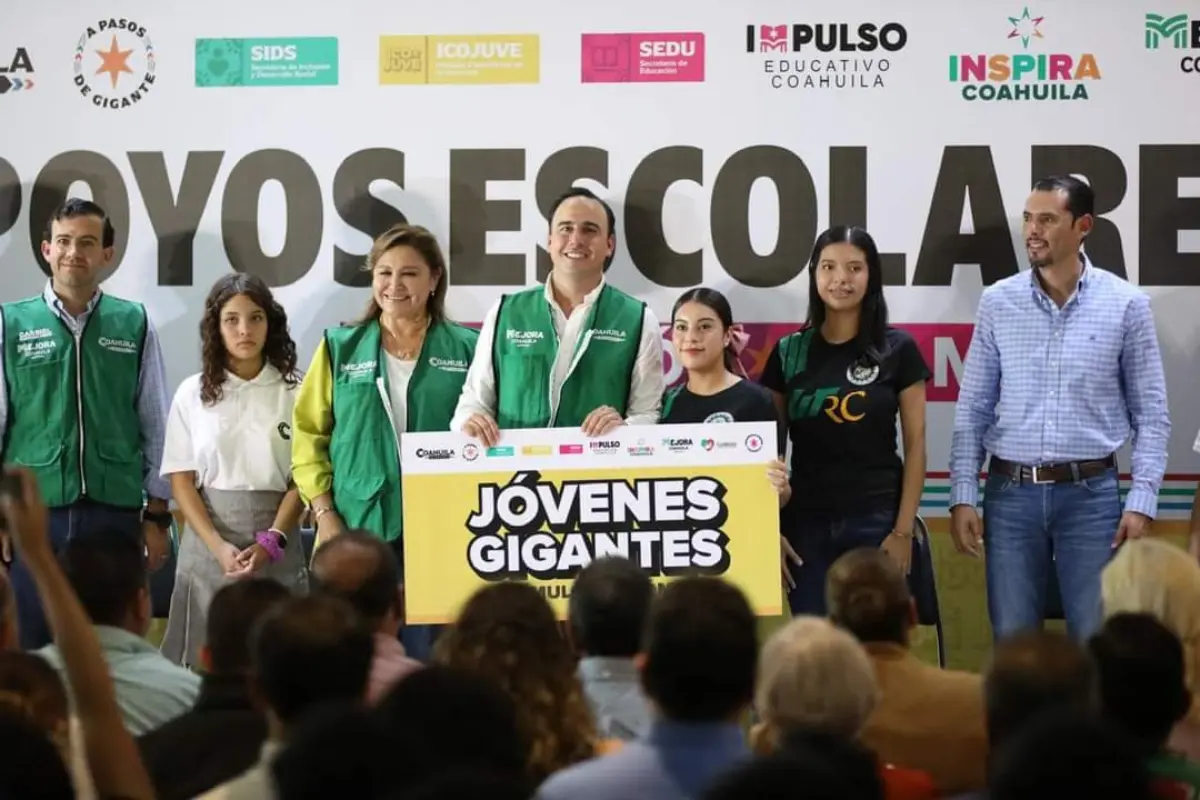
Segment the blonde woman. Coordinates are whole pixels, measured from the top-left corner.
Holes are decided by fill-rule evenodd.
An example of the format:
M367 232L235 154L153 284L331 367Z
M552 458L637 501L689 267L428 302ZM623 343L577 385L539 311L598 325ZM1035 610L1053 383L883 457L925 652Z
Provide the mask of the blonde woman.
M1200 760L1200 657L1200 565L1182 548L1160 539L1148 537L1125 542L1103 571L1101 577L1101 592L1105 618L1123 612L1151 614L1180 639L1184 649L1187 687L1195 696L1189 716L1177 725L1167 747L1194 760Z

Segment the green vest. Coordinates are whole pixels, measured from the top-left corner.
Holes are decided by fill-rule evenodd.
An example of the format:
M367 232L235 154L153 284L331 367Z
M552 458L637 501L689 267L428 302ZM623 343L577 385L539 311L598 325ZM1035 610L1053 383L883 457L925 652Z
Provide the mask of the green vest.
M367 530L388 542L400 538L403 528L400 464L396 434L383 398L390 397L379 323L371 323L327 329L324 336L333 380L332 411L334 422L329 451L333 472L333 504L347 527ZM448 431L475 349L479 332L454 323L445 322L430 326L406 391L406 432Z
M142 352L148 323L143 305L101 293L78 339L40 296L0 306L3 317L4 376L9 410L3 445L4 461L25 466L34 472L48 508L68 506L83 497L117 507L136 509L143 505L144 460L137 397Z
M496 318L493 346L493 371L496 393L496 419L499 429L516 429L579 426L592 410L607 405L626 415L632 376L640 344L646 304L606 284L592 306L575 350L573 363L561 390L557 410L552 415L550 401L551 379L559 344L544 287L540 286L502 297Z
M794 378L806 370L809 350L816 329L810 326L781 338L778 343L778 349L785 386ZM795 420L805 416L805 411L800 404L805 400L803 391L786 391L788 419Z

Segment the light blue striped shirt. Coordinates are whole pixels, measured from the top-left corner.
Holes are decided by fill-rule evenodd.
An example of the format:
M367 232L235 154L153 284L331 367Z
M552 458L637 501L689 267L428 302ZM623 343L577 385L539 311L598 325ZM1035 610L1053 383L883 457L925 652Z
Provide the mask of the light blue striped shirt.
M951 506L978 503L979 473L986 453L1025 465L1101 459L1117 451L1132 435L1132 483L1124 509L1153 517L1167 464L1170 423L1163 365L1149 297L1127 281L1096 267L1083 256L1084 268L1075 292L1060 310L1042 289L1032 269L1009 277L984 290L960 385L950 454Z
M170 484L158 474L162 458L169 402L166 386L166 372L158 337L152 321L147 314L146 335L141 360L137 393L137 409L142 437L144 488L150 497L167 500L171 498ZM82 330L102 293L97 292L79 317L72 317L52 289L52 283L48 281L42 295L46 303L77 337ZM0 440L2 440L7 427L9 406L6 381L0 378ZM0 376L3 376L3 324L0 322Z

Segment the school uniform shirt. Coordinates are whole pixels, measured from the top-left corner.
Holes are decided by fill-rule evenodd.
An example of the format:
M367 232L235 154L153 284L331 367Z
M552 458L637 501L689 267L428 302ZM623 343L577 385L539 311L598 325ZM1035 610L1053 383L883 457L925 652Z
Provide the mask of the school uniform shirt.
M685 384L676 390L668 390L668 394L676 392L669 410L660 422L664 424L705 424L744 422L777 421L777 411L771 394L762 387L743 379L712 395L700 395L692 393Z
M291 420L297 386L288 386L277 369L267 363L255 378L247 381L227 372L221 399L212 406L205 405L200 398L200 374L193 375L182 382L175 394L168 417L161 473L165 476L177 472L195 471L198 486L220 490L287 491L291 475Z
M788 508L793 511L859 515L897 507L904 469L897 442L900 392L917 383L927 380L931 374L914 340L907 332L894 328L887 328L887 350L879 366L862 360L857 342L829 344L817 329L813 331L805 368L789 379L784 374L778 342L769 356L760 381L768 389L783 394L788 401L788 430L792 446L791 463L792 497Z

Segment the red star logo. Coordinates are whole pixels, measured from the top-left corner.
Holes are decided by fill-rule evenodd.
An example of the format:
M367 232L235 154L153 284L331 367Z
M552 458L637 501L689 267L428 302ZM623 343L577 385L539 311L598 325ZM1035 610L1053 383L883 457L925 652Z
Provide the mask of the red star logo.
M114 33L109 51L96 51L101 58L102 64L95 74L108 73L111 78L112 88L116 89L120 73L126 73L133 74L133 70L128 66L128 60L133 50L120 50L117 38Z

